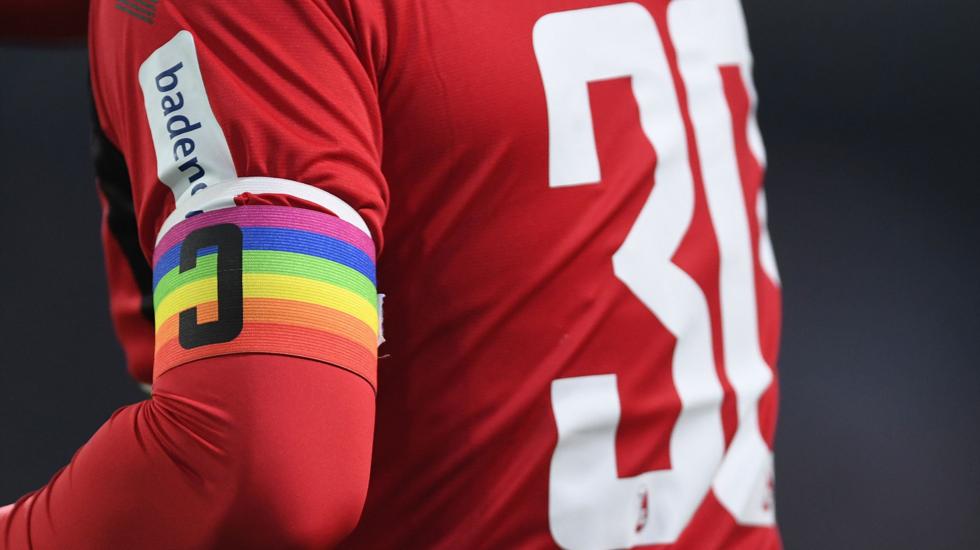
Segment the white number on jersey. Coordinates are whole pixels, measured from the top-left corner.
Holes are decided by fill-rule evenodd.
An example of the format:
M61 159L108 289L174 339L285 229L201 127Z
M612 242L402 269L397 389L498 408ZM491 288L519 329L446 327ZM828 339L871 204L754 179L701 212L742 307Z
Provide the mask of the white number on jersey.
M658 152L654 187L624 242L612 257L614 273L677 339L672 360L672 376L683 408L669 438L671 469L645 472L628 478L617 477L615 436L620 417L620 404L615 373L559 379L552 383L552 400L559 438L552 460L549 487L549 522L555 541L565 548L618 548L675 542L710 490L740 524L769 525L775 521L768 488L772 477L772 454L761 436L757 415L757 401L772 382L771 370L762 359L759 341L750 234L735 155L730 116L718 65L736 65L746 72L751 62L738 0L674 0L668 9L668 23L688 97L710 214L719 242L722 325L726 372L736 394L739 424L732 445L725 451L721 415L722 391L712 355L712 337L707 301L698 284L671 260L692 223L695 196L682 115L666 53L653 17L641 4L628 3L548 14L535 23L533 42L547 98L549 127L549 181L551 187L591 184L601 180L588 94L588 82L630 76L643 131ZM762 142L753 120L749 126L749 143L758 159L764 161ZM763 240L760 251L771 277L777 277L768 239ZM648 517L637 518L641 498Z

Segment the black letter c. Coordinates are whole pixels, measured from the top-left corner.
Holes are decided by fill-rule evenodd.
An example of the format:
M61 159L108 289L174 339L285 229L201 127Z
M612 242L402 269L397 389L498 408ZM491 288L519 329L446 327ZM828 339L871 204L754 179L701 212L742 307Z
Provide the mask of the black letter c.
M188 235L181 245L179 273L183 273L196 267L198 251L206 247L217 246L217 292L218 314L217 320L202 324L198 323L196 306L180 312L179 321L179 343L185 350L207 345L232 341L241 333L243 326L243 280L242 275L243 235L240 228L233 224L221 224L195 230Z

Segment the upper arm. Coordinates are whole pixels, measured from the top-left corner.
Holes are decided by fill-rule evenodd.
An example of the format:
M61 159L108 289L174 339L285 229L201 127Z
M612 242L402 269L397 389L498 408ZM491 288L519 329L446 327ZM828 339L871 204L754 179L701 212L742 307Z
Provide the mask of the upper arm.
M208 3L179 0L156 3L150 21L118 9L112 1L94 2L90 40L93 91L100 125L127 160L142 251L152 260L156 342L154 377L175 366L207 356L240 353L275 353L311 358L345 368L374 383L377 325L374 258L381 245L388 195L381 169L381 118L377 92L384 51L382 20L371 8L348 2L251 3L247 9L233 3ZM279 196L275 206L257 206L269 194Z
M138 237L126 251L139 251L154 269L132 270L143 281L125 288L151 291L154 321L143 326L155 332L152 347L155 384L151 399L119 410L48 485L0 512L0 547L30 545L47 548L304 548L332 546L354 527L364 500L370 471L378 326L374 266L387 204L386 186L380 170L381 138L376 79L380 51L376 21L348 2L203 2L188 0L97 0L93 5L90 41L93 94L101 130L127 166L113 173L113 183L132 190L108 197L115 204L131 202L135 223L114 223L118 231L135 224Z

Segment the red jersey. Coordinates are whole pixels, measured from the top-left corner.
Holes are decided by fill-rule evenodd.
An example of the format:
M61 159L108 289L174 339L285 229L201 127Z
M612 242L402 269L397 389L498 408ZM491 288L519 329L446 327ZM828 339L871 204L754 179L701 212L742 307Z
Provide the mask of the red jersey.
M239 4L128 0L95 3L92 15L92 83L105 149L100 177L104 197L113 312L134 376L150 382L154 350L150 259L159 240L183 215L181 198L231 180L250 182L215 201L269 193L327 210L368 231L378 252L377 285L384 298L383 338L378 361L377 423L368 501L346 548L774 548L780 545L774 521L772 454L777 395L775 373L780 317L779 283L765 222L762 142L755 122L750 53L738 0L649 0L623 3L589 0L530 0L514 3L341 0Z

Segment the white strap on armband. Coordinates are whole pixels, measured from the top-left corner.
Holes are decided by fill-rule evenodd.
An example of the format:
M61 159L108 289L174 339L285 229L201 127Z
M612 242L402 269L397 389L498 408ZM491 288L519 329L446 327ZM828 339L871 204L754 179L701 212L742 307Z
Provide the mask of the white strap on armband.
M367 236L372 237L367 225L355 209L341 199L330 193L314 186L284 179L267 177L246 177L210 185L193 194L187 193L178 202L176 208L163 223L157 235L157 243L175 226L193 214L227 208L235 206L234 198L244 193L261 194L277 194L288 195L314 203L328 210L344 221L363 231Z

